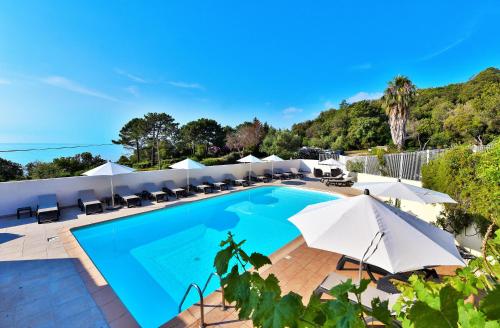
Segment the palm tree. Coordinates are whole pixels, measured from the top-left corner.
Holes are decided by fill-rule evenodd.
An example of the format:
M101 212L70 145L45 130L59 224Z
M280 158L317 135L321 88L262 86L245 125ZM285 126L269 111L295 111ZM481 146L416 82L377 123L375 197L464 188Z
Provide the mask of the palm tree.
M386 112L389 118L389 122L392 140L399 150L403 148L406 135L406 125L409 115L409 108L416 94L416 87L406 76L396 76L393 80L389 82L388 86L384 93L383 99Z

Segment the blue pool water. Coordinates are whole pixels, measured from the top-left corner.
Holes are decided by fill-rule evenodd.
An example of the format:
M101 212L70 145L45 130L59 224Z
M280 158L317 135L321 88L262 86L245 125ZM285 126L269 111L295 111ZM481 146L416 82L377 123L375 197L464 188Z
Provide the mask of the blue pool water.
M189 284L194 282L202 286L213 271L213 260L219 248L220 241L226 239L228 230L234 233L237 240L247 239L244 248L248 253L257 252L269 255L298 236L299 232L287 219L308 205L334 199L334 195L285 187L262 187L213 198L171 208L154 211L104 223L73 229L72 232L88 255L139 324L144 327L157 327L177 315L178 305ZM186 308L198 301L194 289L183 307ZM205 295L218 288L214 278Z

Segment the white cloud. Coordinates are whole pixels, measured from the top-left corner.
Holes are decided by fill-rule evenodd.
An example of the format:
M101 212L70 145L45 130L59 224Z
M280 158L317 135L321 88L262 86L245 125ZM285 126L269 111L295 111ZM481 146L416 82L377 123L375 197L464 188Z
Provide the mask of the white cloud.
M116 68L115 71L118 74L124 76L133 81L139 83L144 83L142 84L150 83L145 79L136 75L132 74L120 69Z
M296 114L300 113L304 110L303 109L295 107L288 107L282 110L282 115L283 113L284 118L289 119L293 118Z
M358 102L364 100L369 100L378 99L382 97L384 93L380 92L374 92L370 93L366 92L359 92L345 100L349 103L351 103Z
M107 100L112 101L119 101L113 97L101 92L81 85L73 81L61 76L50 76L45 78L41 79L42 82L52 86L60 88L77 93L90 96Z
M180 81L168 81L167 83L175 87L181 88L194 89L204 90L205 88L201 84L195 83L186 82Z
M13 83L9 80L2 78L0 78L0 85L9 85Z
M324 104L324 109L331 109L336 107L336 106L333 102L329 101L326 101Z
M140 94L139 91L138 87L134 86L128 86L130 87L125 88L126 91L135 97L139 97Z
M461 38L460 38L444 47L436 51L424 56L417 60L420 61L426 61L438 56L454 48L470 38L470 37L473 33L473 29L472 29L468 31L467 31L465 35Z

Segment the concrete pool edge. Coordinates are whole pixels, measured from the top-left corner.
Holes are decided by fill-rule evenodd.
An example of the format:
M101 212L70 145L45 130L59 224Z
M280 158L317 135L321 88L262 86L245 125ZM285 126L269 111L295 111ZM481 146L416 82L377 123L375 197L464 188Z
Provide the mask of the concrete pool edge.
M331 194L342 197L349 196L325 190L305 186L285 185L274 182L275 183L257 184L249 187L186 198L179 201L162 203L158 206L150 207L137 208L136 213L122 215L118 216L112 215L102 218L100 221L92 223L83 223L70 228L66 227L59 234L65 249L68 254L73 260L78 272L88 291L103 314L108 324L112 327L138 327L139 325L100 272L80 245L78 241L71 230L97 224L125 218L136 215L157 210L181 205L251 189L269 186L276 186L300 189ZM166 323L169 327L190 325L199 319L199 307L195 304ZM270 257L273 263L282 258L299 246L303 244L303 239L299 236L271 254ZM220 301L220 292L216 291L205 297L205 303L211 306L217 305ZM120 214L119 212L115 212L107 214Z

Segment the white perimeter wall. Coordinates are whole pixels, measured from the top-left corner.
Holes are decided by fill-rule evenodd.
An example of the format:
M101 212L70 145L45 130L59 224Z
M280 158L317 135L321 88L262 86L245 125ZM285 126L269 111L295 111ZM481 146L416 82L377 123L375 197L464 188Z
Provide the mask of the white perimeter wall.
M30 206L36 208L38 195L47 194L56 194L61 207L73 206L77 204L78 191L88 189L94 189L98 198L110 197L110 178L101 176L97 177L78 176L74 177L50 179L17 181L0 183L0 217L15 214L18 207ZM114 186L127 185L134 192L142 192L141 185L146 182L152 182L161 187L166 180L172 180L180 186L186 186L186 170L167 169L169 170L141 171L113 177ZM204 176L211 176L216 180L221 178L225 174L233 174L236 178L241 178L248 174L249 164L234 164L230 165L209 166L200 170L189 170L190 178L200 178ZM309 168L300 160L288 160L280 162L275 162L273 167L287 170L293 167L305 170ZM271 163L257 163L252 165L252 170L257 174L262 174L265 169L271 169Z

